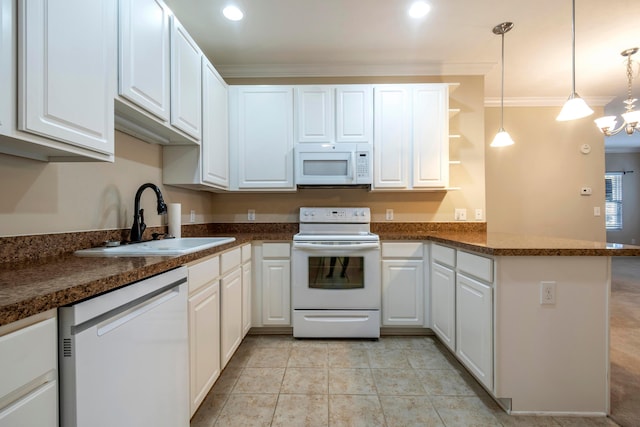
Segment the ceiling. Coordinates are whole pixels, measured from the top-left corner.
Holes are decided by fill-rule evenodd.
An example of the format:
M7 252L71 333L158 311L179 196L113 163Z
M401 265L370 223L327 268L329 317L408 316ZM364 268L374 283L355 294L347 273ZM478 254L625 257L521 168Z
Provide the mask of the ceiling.
M500 36L492 34L492 27L504 21L513 21L514 29L505 35L505 105L561 105L571 92L571 0L538 0L531 2L512 0L428 0L432 11L424 18L415 20L408 17L406 11L413 0L165 0L221 74L225 77L411 75L485 75L485 103L495 105L500 96ZM638 23L638 0L576 0L576 90L591 106L605 105L617 97L626 98L626 73L622 50L640 45L640 27ZM245 19L237 22L228 21L221 14L222 8L232 2L245 11ZM623 109L621 102L613 101L611 114ZM640 82L635 82L634 95L640 99ZM634 59L640 62L640 52ZM638 76L637 63L634 73Z

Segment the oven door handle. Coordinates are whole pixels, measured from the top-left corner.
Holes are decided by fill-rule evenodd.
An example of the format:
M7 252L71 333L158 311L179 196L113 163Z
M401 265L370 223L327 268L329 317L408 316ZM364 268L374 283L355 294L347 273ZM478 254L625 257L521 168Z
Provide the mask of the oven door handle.
M300 249L323 250L346 250L344 249L353 250L378 249L380 247L379 243L354 243L342 245L331 244L317 243L294 243L294 249Z

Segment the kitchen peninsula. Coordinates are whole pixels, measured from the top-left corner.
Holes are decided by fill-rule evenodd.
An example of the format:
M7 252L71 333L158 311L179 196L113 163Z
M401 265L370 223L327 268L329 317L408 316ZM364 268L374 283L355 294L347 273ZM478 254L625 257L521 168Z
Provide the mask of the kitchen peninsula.
M433 275L434 268L447 267L457 279L458 293L461 285L480 282L490 289L490 345L490 381L482 379L482 366L465 365L505 408L515 413L551 413L605 415L608 411L608 303L610 288L610 256L640 256L640 247L534 236L486 233L483 224L467 224L463 227L450 223L416 224L404 223L388 224L372 223L372 231L379 233L381 241L421 241L429 248L425 262L427 298L434 298L434 285L439 279ZM217 253L221 253L252 241L290 241L297 230L297 224L255 224L244 228L237 224L211 224L184 229L183 236L225 235L237 237L235 242L192 254L174 257L84 258L63 252L45 258L15 259L25 241L34 246L44 241L55 254L55 235L2 238L3 262L0 266L0 326L64 305L70 304ZM465 258L489 265L486 277L463 268ZM541 282L554 284L554 301L550 304L541 304ZM443 249L453 255L452 266L439 261L437 253ZM472 354L466 354L454 345L451 349L454 354L474 360ZM39 253L48 254L45 247Z

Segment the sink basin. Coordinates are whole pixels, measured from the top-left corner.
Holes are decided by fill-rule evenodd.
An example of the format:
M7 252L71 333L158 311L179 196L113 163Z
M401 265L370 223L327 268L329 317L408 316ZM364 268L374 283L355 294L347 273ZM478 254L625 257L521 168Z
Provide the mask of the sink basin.
M183 238L154 240L145 242L129 244L111 247L98 247L76 251L75 254L81 256L95 256L99 257L114 256L168 256L183 255L236 241L234 237L196 237L194 238Z

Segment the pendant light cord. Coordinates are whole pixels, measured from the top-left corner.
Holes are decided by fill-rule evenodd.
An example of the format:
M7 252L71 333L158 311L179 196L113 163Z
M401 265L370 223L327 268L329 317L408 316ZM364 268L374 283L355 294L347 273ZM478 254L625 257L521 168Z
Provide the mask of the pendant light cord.
M504 125L503 127L504 121L504 32L502 32L501 37L502 46L501 53L501 109L501 123L500 130L504 130Z
M572 98L576 92L575 61L576 54L575 53L575 0L572 0Z

